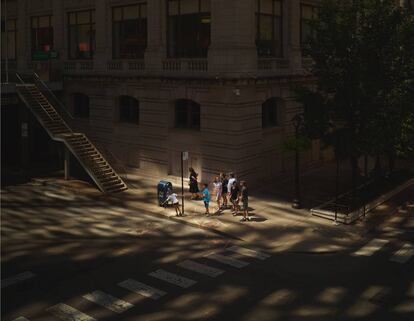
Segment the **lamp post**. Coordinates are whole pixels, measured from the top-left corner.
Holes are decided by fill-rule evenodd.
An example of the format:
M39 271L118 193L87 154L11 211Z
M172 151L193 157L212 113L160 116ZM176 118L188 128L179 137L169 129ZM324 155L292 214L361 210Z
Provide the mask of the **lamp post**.
M294 182L295 186L295 194L292 205L292 208L299 209L302 207L300 199L300 188L299 183L300 185L299 176L299 149L298 142L299 134L299 130L303 122L303 121L302 117L298 114L292 118L292 122L295 129L295 137L296 141L295 148L295 178Z

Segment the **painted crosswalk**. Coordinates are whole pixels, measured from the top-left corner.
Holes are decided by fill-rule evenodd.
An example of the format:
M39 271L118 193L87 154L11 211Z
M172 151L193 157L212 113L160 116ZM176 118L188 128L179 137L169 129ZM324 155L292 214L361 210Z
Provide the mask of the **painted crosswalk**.
M390 261L398 263L404 263L408 261L414 254L414 245L409 243L405 243L390 259Z
M238 246L233 246L227 249L228 250L246 256L252 257L257 259L264 260L270 257L271 256L267 254L262 252Z
M181 267L188 270L194 271L198 273L212 277L216 277L224 273L224 270L223 270L216 268L203 264L190 260L185 260L185 261L178 263L177 266Z
M9 278L5 279L1 281L1 288L5 288L6 287L20 282L34 277L35 275L35 274L29 271L27 271L22 273L21 273Z
M264 260L271 256L261 251L236 246L232 246L224 250L219 250L219 253L215 252L203 257L233 267L242 268L250 264L238 258L241 256ZM96 304L117 314L121 314L135 306L130 303L100 290L94 290L81 296L82 298ZM96 319L88 314L62 302L47 308L46 311L52 314L60 320L67 321L96 321ZM147 298L155 300L159 299L167 294L167 292L130 278L118 283L118 286ZM197 259L187 259L176 264L177 267L182 269L182 272L189 271L214 278L224 273L225 270L204 263L197 262ZM181 275L181 272L178 274L167 271L163 269L158 269L148 274L148 275L162 281L185 289L195 285L197 281ZM4 287L30 278L36 276L31 272L24 272L8 279L2 280L2 287ZM20 316L12 321L30 321L26 317ZM236 253L235 257L222 254L226 251Z
M160 298L165 295L167 293L163 291L150 286L135 280L131 279L127 279L127 280L120 282L118 285L128 290L149 298L156 300Z
M379 250L386 244L390 241L389 240L379 239L373 239L367 244L361 248L357 251L352 254L352 255L357 256L370 256L372 255Z
M51 313L60 319L66 321L97 321L94 318L70 306L63 303L59 303L59 304L53 306L45 310Z
M122 313L127 310L133 307L133 305L127 302L120 299L114 297L102 291L98 290L95 291L87 294L86 294L82 297L88 300L104 307L116 313Z
M214 253L207 256L205 257L211 259L230 266L238 268L242 268L248 265L249 265L249 263L241 260L230 257L215 253Z
M149 273L149 275L164 281L178 286L183 288L187 288L197 283L197 282L191 279L172 273L169 272L162 269L157 269L159 270Z

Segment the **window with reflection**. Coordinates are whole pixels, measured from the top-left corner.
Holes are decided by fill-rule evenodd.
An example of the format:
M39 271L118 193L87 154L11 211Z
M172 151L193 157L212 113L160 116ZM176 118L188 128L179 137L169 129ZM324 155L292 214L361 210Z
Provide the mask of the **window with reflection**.
M258 55L260 57L283 57L282 20L282 10L283 8L282 1L278 0L256 0L256 43Z
M313 35L313 32L310 25L311 21L317 18L318 17L319 9L318 7L305 4L301 4L301 8L300 13L301 11L300 30L300 36L301 46L304 47L308 44L310 39Z
M129 96L120 96L119 101L119 121L122 122L128 123L139 124L139 101L133 97Z
M210 43L210 29L211 23L210 0L167 0L168 22L167 29L168 51L168 56L172 58L194 58L198 57L203 58L207 57L207 54Z
M69 59L92 59L95 48L95 10L88 10L84 11L74 12L68 13L69 25L69 33L68 37L69 45Z
M73 113L74 117L79 118L89 118L89 98L87 95L80 93L74 93L72 96Z
M266 128L275 127L279 125L278 120L278 103L276 98L271 98L267 100L262 104L262 128Z
M37 16L31 18L31 43L32 57L35 52L50 52L53 48L53 25L52 16L48 15L44 16Z
M200 105L194 101L185 99L180 99L175 102L175 128L181 128L199 130L200 128Z
M147 8L146 3L138 3L140 4L113 8L112 14L113 26L112 34L113 36L113 59L129 59L144 58L144 53L147 43Z
M6 58L9 60L16 60L17 55L16 44L16 36L17 32L16 23L16 19L7 19L7 21L1 21L1 60L5 60Z

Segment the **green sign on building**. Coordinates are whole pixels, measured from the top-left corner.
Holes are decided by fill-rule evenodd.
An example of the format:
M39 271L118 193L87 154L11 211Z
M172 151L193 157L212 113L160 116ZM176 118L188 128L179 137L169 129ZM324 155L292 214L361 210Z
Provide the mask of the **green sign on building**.
M35 51L32 56L32 59L35 60L43 60L54 59L58 58L58 53L55 51Z

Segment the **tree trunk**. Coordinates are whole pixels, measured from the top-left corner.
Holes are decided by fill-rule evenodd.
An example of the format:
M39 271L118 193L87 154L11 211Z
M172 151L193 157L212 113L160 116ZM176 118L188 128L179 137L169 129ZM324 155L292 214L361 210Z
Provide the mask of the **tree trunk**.
M378 153L376 156L374 171L375 173L375 177L378 178L381 174L382 171L381 166L381 161L380 156Z
M389 172L392 173L394 171L395 167L395 162L396 158L394 153L390 153L388 154L388 158Z
M352 173L352 187L353 195L355 198L356 194L357 183L358 173L358 161L356 156L352 155L350 158L350 161Z

